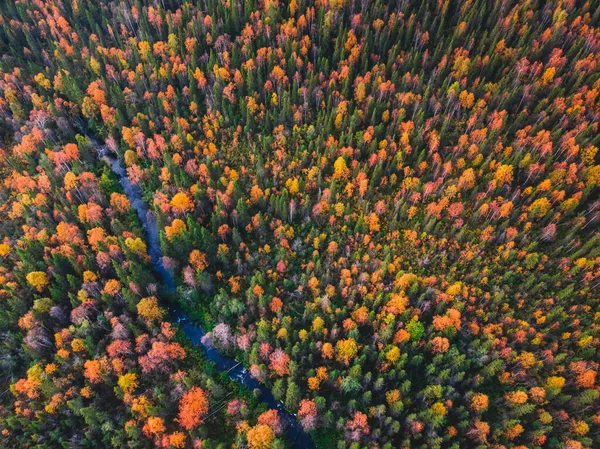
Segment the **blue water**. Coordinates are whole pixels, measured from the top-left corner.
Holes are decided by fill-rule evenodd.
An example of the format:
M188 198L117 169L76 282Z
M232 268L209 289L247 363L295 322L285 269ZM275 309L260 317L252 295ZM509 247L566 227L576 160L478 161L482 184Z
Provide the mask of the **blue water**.
M171 319L178 324L192 344L202 349L208 359L215 364L218 370L227 373L231 380L242 384L251 390L257 390L261 391L260 400L270 408L277 410L282 421L285 425L284 431L296 448L303 449L314 449L315 445L311 438L303 430L297 420L295 415L286 410L283 403L275 398L269 389L249 374L246 368L234 358L222 354L213 347L202 344L202 337L206 334L199 325L193 323L189 316L178 307L170 307ZM162 253L159 242L159 233L156 223L156 218L143 199L141 189L130 181L125 170L116 156L108 152L97 140L90 138L102 159L106 162L117 176L124 191L136 211L145 231L148 250L154 269L160 277L166 290L173 294L176 290L174 279L172 275L164 266L162 262Z

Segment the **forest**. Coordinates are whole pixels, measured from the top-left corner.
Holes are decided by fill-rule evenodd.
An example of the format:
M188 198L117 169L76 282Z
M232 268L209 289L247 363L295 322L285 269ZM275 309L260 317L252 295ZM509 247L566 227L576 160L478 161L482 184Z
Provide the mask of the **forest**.
M594 0L13 0L0 2L0 448L5 449L174 449L592 449L600 447L600 6ZM225 370L217 358L231 360Z

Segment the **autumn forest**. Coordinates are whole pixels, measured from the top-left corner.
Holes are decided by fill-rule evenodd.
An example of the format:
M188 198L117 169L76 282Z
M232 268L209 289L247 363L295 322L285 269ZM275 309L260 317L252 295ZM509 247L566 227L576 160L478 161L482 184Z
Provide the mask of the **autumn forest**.
M0 2L0 449L68 449L292 449L591 449L600 448L600 4L596 0L9 0Z

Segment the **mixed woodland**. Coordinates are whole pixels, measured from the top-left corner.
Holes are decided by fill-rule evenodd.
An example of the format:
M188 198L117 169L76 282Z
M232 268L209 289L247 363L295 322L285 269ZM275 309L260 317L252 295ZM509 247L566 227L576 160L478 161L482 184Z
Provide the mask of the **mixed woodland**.
M589 449L600 447L600 35L600 7L596 1L476 0L18 0L0 2L0 448L284 448L292 445L279 414L216 369L169 318L169 305L177 304L208 332L203 341L238 360L284 404L318 448L396 448ZM97 140L119 159L157 219L164 265L176 279L176 292L168 292L151 265L144 229L118 179L98 154Z

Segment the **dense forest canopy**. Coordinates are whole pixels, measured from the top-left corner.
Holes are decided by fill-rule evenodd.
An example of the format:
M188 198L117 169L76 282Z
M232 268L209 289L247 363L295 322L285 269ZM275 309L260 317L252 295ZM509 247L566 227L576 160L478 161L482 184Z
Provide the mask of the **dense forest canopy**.
M597 1L375 0L19 0L0 2L0 448L286 448L294 444L279 413L215 368L170 319L169 307L180 306L208 332L202 342L237 359L285 405L318 448L398 448L589 449L600 447L600 132L600 6ZM101 156L115 156L157 220L163 268L175 279L176 292L167 289L149 254L149 233L115 173Z

